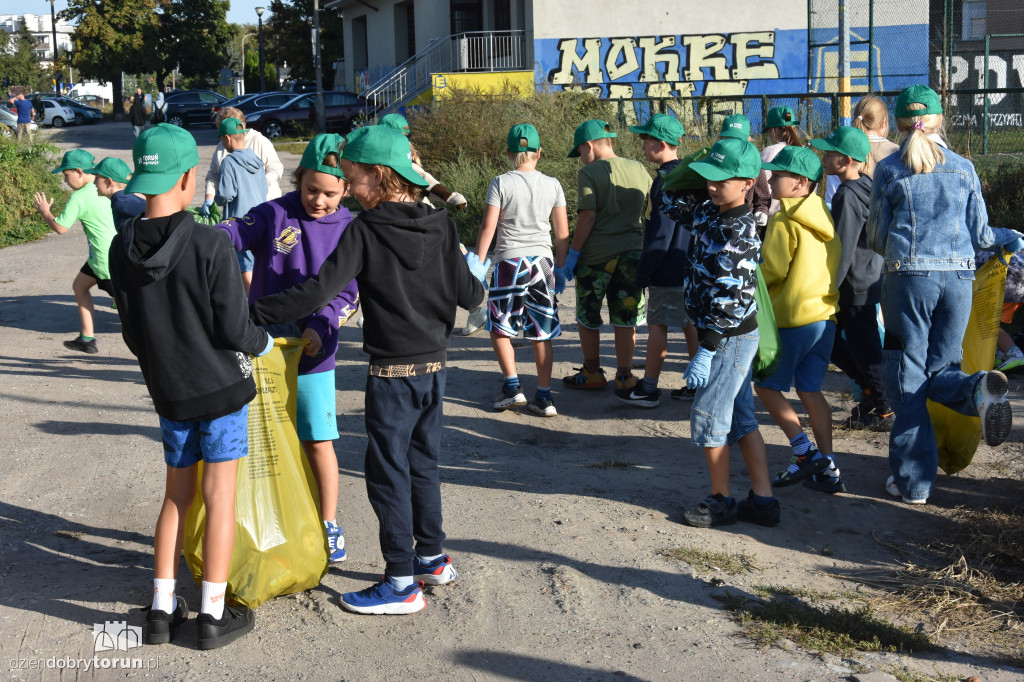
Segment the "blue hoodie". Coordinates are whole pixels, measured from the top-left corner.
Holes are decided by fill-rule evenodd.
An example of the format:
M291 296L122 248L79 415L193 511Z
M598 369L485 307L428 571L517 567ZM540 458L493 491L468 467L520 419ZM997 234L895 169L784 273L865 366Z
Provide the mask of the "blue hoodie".
M267 191L267 183L264 164L251 149L246 148L229 153L221 163L215 200L217 203L225 206L224 219L239 218L249 212L250 209L266 201Z

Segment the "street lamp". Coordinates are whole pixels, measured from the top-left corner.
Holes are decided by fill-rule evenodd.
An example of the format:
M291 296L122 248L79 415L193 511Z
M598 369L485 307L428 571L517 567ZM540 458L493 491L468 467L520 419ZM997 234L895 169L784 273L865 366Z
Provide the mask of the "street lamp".
M266 85L264 59L264 46L262 26L262 16L265 10L265 7L255 7L258 18L258 41L259 65L261 92L266 92Z

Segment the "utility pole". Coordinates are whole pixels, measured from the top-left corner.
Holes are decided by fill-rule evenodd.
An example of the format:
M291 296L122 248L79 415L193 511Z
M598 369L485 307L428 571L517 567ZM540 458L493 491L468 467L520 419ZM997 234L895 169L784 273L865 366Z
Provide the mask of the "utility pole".
M839 52L838 67L839 71L838 88L840 95L840 124L848 127L852 121L851 103L850 97L842 94L851 92L850 73L850 42L849 9L848 0L838 0L839 4ZM872 57L869 52L868 59Z
M264 58L264 47L262 21L262 16L265 10L265 7L256 7L255 10L258 16L258 43L259 61L260 83L261 85L260 92L266 92L265 65Z
M313 0L314 24L314 56L316 88L317 129L318 133L326 133L326 120L325 101L322 83L321 52L319 14L319 0Z
M54 0L50 0L51 8L51 26L53 63L52 61L53 70L56 71L57 51L56 22Z

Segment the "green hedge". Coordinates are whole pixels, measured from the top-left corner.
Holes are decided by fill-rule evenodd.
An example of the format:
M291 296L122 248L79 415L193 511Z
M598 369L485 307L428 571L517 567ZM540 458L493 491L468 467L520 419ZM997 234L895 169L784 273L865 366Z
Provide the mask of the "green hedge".
M55 199L52 209L55 215L59 215L67 199L68 192L62 188L61 176L51 174L51 170L59 164L61 150L49 144L22 144L0 137L0 207L0 247L9 246L39 239L50 231L34 206L34 193L43 191L48 198Z
M992 226L1011 228L1024 232L1024 157L1016 156L998 156L994 157L981 157L974 161L982 184L982 189L989 215L989 221Z

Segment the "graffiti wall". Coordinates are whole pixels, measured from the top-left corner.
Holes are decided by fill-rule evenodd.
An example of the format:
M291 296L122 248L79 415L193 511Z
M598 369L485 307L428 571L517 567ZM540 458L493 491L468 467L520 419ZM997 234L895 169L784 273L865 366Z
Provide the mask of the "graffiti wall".
M985 58L983 50L971 52L962 52L953 56L946 67L950 91L954 93L959 89L977 89L985 87ZM988 60L988 88L1024 88L1024 52L1000 51L990 53ZM988 96L988 121L990 128L1024 127L1024 95L1018 94L996 93ZM983 124L985 97L979 94L961 95L952 94L950 101L955 113L950 114L950 124L959 127L967 126L976 127ZM942 83L944 59L939 55L932 55L932 84Z

